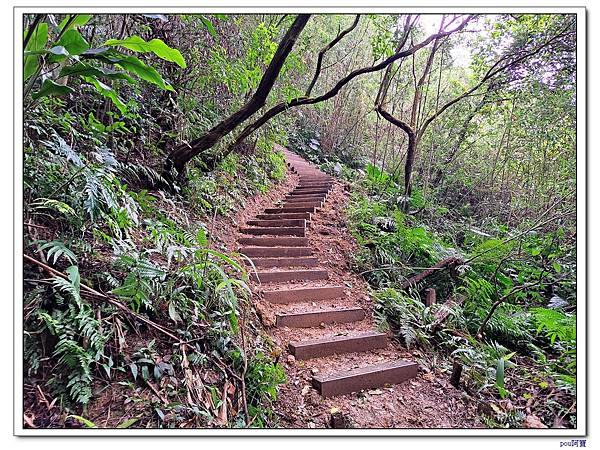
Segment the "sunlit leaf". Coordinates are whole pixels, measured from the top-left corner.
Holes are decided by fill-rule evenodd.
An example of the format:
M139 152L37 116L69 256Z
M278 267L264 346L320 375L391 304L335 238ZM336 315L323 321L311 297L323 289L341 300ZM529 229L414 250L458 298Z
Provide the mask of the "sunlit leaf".
M75 419L83 424L87 428L98 428L96 424L93 422L81 416L75 415L68 415L67 418L71 418Z
M216 38L217 37L217 33L212 23L206 16L202 15L199 16L199 17L202 23L207 29L211 35L212 37Z
M74 29L67 30L65 33L57 43L57 45L61 46L67 49L70 55L79 55L89 49L90 47L86 40L84 39L78 31Z
M68 26L64 31L67 31L78 27L87 24L92 17L92 15L86 14L78 14L75 18ZM63 19L59 25L59 30L63 31L63 29L70 20L72 15L70 15Z
M130 56L126 57L122 57L118 59L118 65L124 69L146 81L156 85L166 90L173 91L173 87L166 83L158 72L153 68L147 65L137 58Z
M132 36L122 40L112 39L107 40L102 46L120 46L139 53L146 53L151 52L162 59L178 64L182 68L186 68L186 63L179 50L170 47L160 39L153 39L150 41L146 41L142 38L138 36Z

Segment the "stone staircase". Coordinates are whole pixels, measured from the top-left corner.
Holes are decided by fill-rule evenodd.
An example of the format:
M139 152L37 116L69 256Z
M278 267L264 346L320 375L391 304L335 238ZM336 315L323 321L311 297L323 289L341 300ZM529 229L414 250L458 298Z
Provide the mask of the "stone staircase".
M310 226L311 218L323 208L328 208L326 201L334 183L333 179L293 153L284 150L287 164L299 177L299 183L280 204L266 210L240 228L240 251L251 259L256 269L252 274L252 279L261 285L261 297L275 309L275 326L306 330L307 339L287 341L289 353L297 360L315 361L335 355L365 354L390 346L386 334L360 326L346 333L331 333L331 327L340 324L350 326L364 322L367 312L358 306L335 307L336 299L339 303L345 294L343 286L330 283L328 270L319 267L320 262L314 255L307 236L311 231ZM312 385L324 398L399 383L416 376L418 364L396 358L390 358L384 362L348 367L342 361L322 374L318 370L312 377ZM291 311L283 308L290 305L298 306Z

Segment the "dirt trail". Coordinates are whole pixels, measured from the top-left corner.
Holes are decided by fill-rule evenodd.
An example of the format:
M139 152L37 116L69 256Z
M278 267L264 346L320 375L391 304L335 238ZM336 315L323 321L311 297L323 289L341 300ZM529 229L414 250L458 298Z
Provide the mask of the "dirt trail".
M348 427L367 428L462 428L481 427L474 402L448 383L448 374L432 372L421 363L415 376L406 376L407 380L398 384L383 384L356 392L326 397L321 396L313 379L355 368L377 365L404 360L420 364L420 351L407 352L388 334L385 344L363 351L347 353L348 350L304 360L293 356L289 343L334 336L350 336L378 329L373 316L373 302L366 282L350 270L350 262L357 245L347 228L345 212L348 198L344 185L332 179L324 204L311 215L306 227L306 237L313 257L319 259L316 267L289 268L289 266L258 270L262 272L274 272L327 269L328 280L299 280L264 284L254 283L254 302L275 343L283 350L281 360L285 367L288 382L282 387L275 408L280 417L280 426L296 428ZM364 319L345 323L330 323L302 328L275 326L278 315L309 312L317 314L333 309L358 308L365 310ZM309 298L285 304L265 300L263 292L275 289L279 291L307 287L343 286L343 296L313 302ZM286 151L287 160L299 167L300 184L329 183L329 179L317 177L317 173ZM278 199L269 196L273 203L285 199L285 192L298 183L298 175L291 172L285 186L277 190ZM257 214L257 209L274 207L261 200L260 205L245 212L242 227ZM276 257L279 247L277 243L271 250ZM289 195L286 208L291 205ZM268 233L279 232L267 229Z

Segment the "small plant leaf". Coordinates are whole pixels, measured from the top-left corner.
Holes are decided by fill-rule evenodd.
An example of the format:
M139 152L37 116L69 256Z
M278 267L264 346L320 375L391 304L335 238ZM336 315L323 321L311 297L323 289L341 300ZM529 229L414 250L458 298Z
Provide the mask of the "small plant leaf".
M98 428L96 424L93 422L81 416L75 415L70 415L66 417L68 418L72 418L82 423L87 428Z
M37 99L50 96L58 96L67 95L75 91L71 88L57 83L50 79L46 79L42 84L40 90L32 94L32 99Z
M131 418L121 423L116 427L120 429L124 429L128 428L134 424L140 419L138 418Z
M37 26L33 32L25 50L32 52L42 50L46 44L48 39L48 24L44 22L37 25ZM38 67L38 60L39 56L35 55L26 56L25 57L24 70L23 75L25 80L29 79L36 71Z
M165 90L173 91L174 89L168 84L166 84L160 74L153 68L147 65L137 58L130 56L125 57L120 57L116 62L119 66L142 79L158 86Z
M58 46L62 46L68 51L70 55L79 55L88 50L90 47L86 40L84 39L78 31L74 29L67 30L65 33L57 43Z

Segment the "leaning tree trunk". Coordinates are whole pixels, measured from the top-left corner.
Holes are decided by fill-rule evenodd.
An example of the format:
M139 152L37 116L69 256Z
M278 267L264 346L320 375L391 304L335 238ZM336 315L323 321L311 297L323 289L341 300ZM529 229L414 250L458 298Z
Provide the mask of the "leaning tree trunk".
M377 112L385 119L396 126L402 129L406 134L408 138L408 144L405 167L404 188L405 196L411 196L411 183L412 169L414 162L417 143L417 135L414 129L407 123L397 118L392 116L389 112L385 111L380 104L377 108Z
M241 143L250 135L276 116L286 111L291 108L303 105L313 105L330 99L336 96L344 86L357 77L369 73L373 73L385 69L391 64L398 60L408 57L427 45L434 40L453 34L463 29L474 16L468 16L465 20L454 29L434 34L430 36L421 42L404 51L398 51L377 64L354 70L340 80L328 91L316 97L300 97L274 105L255 121L244 128L237 137L230 148L234 148Z
M202 136L192 141L189 145L185 144L177 146L168 156L165 165L165 170L168 175L174 169L181 175L187 163L193 158L201 154L215 145L224 137L264 106L267 98L273 87L285 62L295 43L310 17L306 14L297 15L295 20L281 41L254 94L242 108L209 130ZM208 170L212 170L219 157L215 154L205 155L204 163Z

